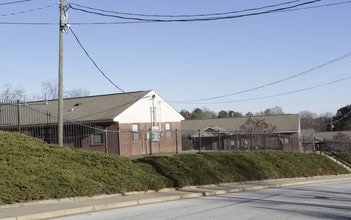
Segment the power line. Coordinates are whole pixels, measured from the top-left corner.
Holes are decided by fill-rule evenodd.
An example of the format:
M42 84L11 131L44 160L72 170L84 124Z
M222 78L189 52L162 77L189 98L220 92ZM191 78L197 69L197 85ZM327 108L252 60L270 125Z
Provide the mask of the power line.
M137 21L121 22L71 22L72 25L109 25L138 24L153 23L159 21L151 20L146 20L142 21L138 20ZM351 3L351 1L345 1L341 2L327 4L314 6L295 8L285 9L281 9L276 11L266 12L260 12L259 14L270 13L277 12L287 12L291 11L304 10L318 8L327 7ZM59 23L37 22L0 22L0 25L40 25L38 26L45 25L56 25ZM172 17L183 16L201 16L202 14L197 15L154 15L156 17L168 16ZM258 14L245 14L231 17L233 19L242 17L258 15ZM138 15L153 16L153 15L137 14L129 13L115 12L111 11L110 13L118 13L123 14ZM241 12L239 11L232 11L234 12L212 13L208 14L209 15L214 14L212 15L219 14L232 13ZM180 22L183 20L166 20L161 22L176 22L176 21ZM97 9L91 8L91 9L104 11L108 12L107 10ZM245 11L255 10L254 9L246 9L240 11ZM220 19L215 19L208 18L208 21L214 20L218 20ZM18 1L13 3L26 2L24 1ZM265 6L260 8L266 8L271 6ZM79 6L89 8L91 7L83 6L79 5ZM198 21L196 20L186 20L189 21ZM77 5L79 4L75 4L71 3L71 5ZM288 4L288 2L280 4ZM73 10L81 10L76 8ZM73 7L67 6L71 9ZM225 19L231 19L229 18L222 18ZM91 13L88 10L87 13ZM31 0L25 0L28 1L33 1ZM103 15L106 16L111 16L109 15ZM294 0L290 2L295 2ZM5 4L7 3L2 3ZM129 18L124 18L127 19Z
M141 24L152 23L152 22L136 21L122 21L120 22L92 22L88 23L76 22L70 22L70 24L75 25L115 25L132 24Z
M21 0L19 1L14 1L10 2L0 3L0 6L14 4L20 3L34 1L32 0Z
M131 21L123 22L94 22L90 23L74 22L70 22L71 25L119 25L128 24L132 24L151 23L149 22ZM60 23L56 22L0 22L0 25L39 25L37 26L46 25L57 25Z
M31 12L33 12L45 9L51 7L55 5L57 5L57 3L55 3L53 4L41 7L36 8L34 9L30 9L22 11L9 13L5 14L0 14L0 16L4 17L7 16L11 16L19 14L23 14Z
M314 71L322 68L337 62L351 56L351 52L349 52L339 57L335 58L317 66L316 66L304 71L297 74L292 75L288 77L275 81L262 85L249 89L244 90L233 93L228 94L224 95L206 98L192 100L188 100L180 101L178 102L194 102L211 100L223 98L236 95L245 93L253 91L267 87L273 85L301 76Z
M55 23L39 22L0 22L0 25L35 25L39 26L50 25L57 25L60 23Z
M171 103L188 104L219 104L234 103L250 101L254 101L264 99L270 98L287 95L291 94L305 91L321 87L333 84L351 79L351 77L346 77L341 79L340 79L322 84L301 89L287 92L283 93L276 94L267 96L252 98L237 100L230 101L216 102L198 102L194 103L190 102L184 102L170 101L166 101Z
M290 6L283 7L259 12L244 14L228 16L210 17L201 18L196 18L168 19L148 19L137 17L129 17L118 15L105 14L101 12L90 11L86 9L78 8L75 7L70 4L69 7L71 9L83 12L102 16L128 20L132 20L148 22L186 22L207 21L212 21L217 20L232 19L251 16L255 16L265 14L281 11L298 7L306 5L315 3L320 1L322 0L312 0L314 1L310 1Z
M300 0L293 0L295 1L291 1L277 4L260 7L247 9L240 10L236 11L222 12L215 13L201 14L194 14L188 15L190 14L184 15L170 15L150 14L146 14L130 13L120 12L107 10L94 8L73 3L69 3L72 5L79 7L97 11L121 15L135 16L146 17L167 17L171 18L178 17L196 17L215 16L231 14L240 13L249 11L253 11L280 6L290 4L292 3L302 1Z
M236 13L266 8L270 7L272 6L265 6L260 8L246 9L237 11L220 13L205 14L191 15L147 15L143 14L123 13L110 11L111 14L112 13L130 15L148 16L163 17L182 17L199 16L212 15L219 14L217 15L223 14ZM346 4L350 4L351 2L351 1L344 1L340 2L332 3L321 5L313 6L297 8L283 10L281 11L276 11L279 12L287 12L292 11L305 10L319 8L328 7ZM147 23L151 23L149 22L145 22L137 21L135 22L105 22L85 23L73 23L71 24L80 25L106 25L125 24L134 24ZM290 1L292 2L287 2L276 5L290 4L288 3L296 2L294 1ZM96 9L94 10L99 10L104 11L106 10ZM82 7L86 7L86 6L80 6ZM91 9L95 9L93 8L91 8ZM110 12L109 11L105 11L108 12ZM88 8L89 8L91 7L87 7Z
M113 82L101 69L92 58L85 48L84 47L80 41L77 36L74 32L70 26L69 28L70 30L77 42L86 55L94 65L101 74L114 86L119 90L124 93L128 94L130 94L126 92Z
M339 5L347 4L351 3L351 1L345 1L341 2L331 3L327 4L314 6L304 7L300 8L290 9L282 11L281 12L295 11L302 10L312 9L319 8L334 6Z
M90 55L80 41L77 36L72 29L72 27L70 26L68 26L69 29L73 35L79 45L89 59L101 74L114 86L119 90L125 94L126 94L134 98L140 99L141 97L136 97L138 96L133 95L133 93L131 93L127 92L122 89L107 76L97 64ZM147 98L145 97L143 97L143 98Z

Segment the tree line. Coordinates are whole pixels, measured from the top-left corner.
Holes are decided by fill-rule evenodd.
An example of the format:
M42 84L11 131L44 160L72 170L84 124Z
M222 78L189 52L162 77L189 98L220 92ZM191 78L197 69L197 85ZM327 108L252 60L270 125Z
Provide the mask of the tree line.
M247 112L246 114L239 112L231 110L228 111L222 110L217 113L213 111L211 111L207 109L196 108L191 112L190 112L186 110L182 110L180 113L185 119L186 120L205 119L222 118L235 118L247 116L247 117L258 116L279 115L284 114L283 109L278 106L274 106L276 107L269 108L263 111L254 113L251 112Z
M337 131L347 131L351 130L351 104L343 107L337 110L335 115L329 112L319 115L315 113L306 110L299 112L300 118L300 126L302 130L312 129L316 132ZM251 117L254 116L263 116L280 115L285 113L282 108L278 106L274 106L276 107L269 108L263 111L254 113L248 112L245 114L233 110L225 111L227 110L222 110L218 112L211 111L207 109L196 108L191 112L183 110L179 113L187 120L198 120L203 119L226 118Z

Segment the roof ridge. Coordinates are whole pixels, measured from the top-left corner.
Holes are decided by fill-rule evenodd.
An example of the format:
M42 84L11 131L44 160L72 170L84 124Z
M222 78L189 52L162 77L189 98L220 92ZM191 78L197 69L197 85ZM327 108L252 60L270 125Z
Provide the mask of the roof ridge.
M76 97L72 97L64 98L64 100L68 100L81 99L97 97L109 96L118 95L129 95L139 93L145 93L145 94L150 92L153 90L141 90L139 91L135 91L124 93L110 93L106 94L92 95ZM50 99L48 100L44 100L28 101L25 103L32 103L47 102L58 101L58 99ZM140 96L139 98L141 98Z

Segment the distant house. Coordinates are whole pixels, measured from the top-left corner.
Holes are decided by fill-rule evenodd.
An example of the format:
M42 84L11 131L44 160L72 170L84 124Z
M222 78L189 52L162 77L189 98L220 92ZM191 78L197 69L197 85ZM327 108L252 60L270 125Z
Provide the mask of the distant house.
M184 118L154 91L149 90L136 92L101 95L74 98L65 98L63 104L64 108L63 117L65 121L64 128L64 146L75 147L89 150L113 153L125 156L129 156L140 155L150 153L150 148L153 153L170 152L174 152L182 149L181 144L181 135L177 136L176 130L181 130L181 122ZM5 130L9 130L17 126L24 133L41 138L50 143L57 143L57 131L58 99L53 100L41 101L23 103L19 105L0 105L0 129Z
M274 132L249 133L241 131L240 127L247 121L249 117L233 118L222 118L198 120L188 120L182 121L182 125L183 135L188 136L192 148L199 149L199 148L211 150L229 149L233 150L273 148L274 149L282 149L296 151L301 151L299 138L300 134L300 119L298 114L286 114L284 115L260 116L251 118L262 120L276 128Z

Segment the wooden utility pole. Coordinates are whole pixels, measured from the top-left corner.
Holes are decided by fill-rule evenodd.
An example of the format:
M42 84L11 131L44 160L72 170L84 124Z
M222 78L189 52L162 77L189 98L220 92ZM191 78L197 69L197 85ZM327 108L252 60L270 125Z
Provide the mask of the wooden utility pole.
M64 35L65 29L67 25L67 21L64 8L64 0L60 0L60 17L59 38L59 57L58 78L58 142L59 146L63 147L63 53Z

